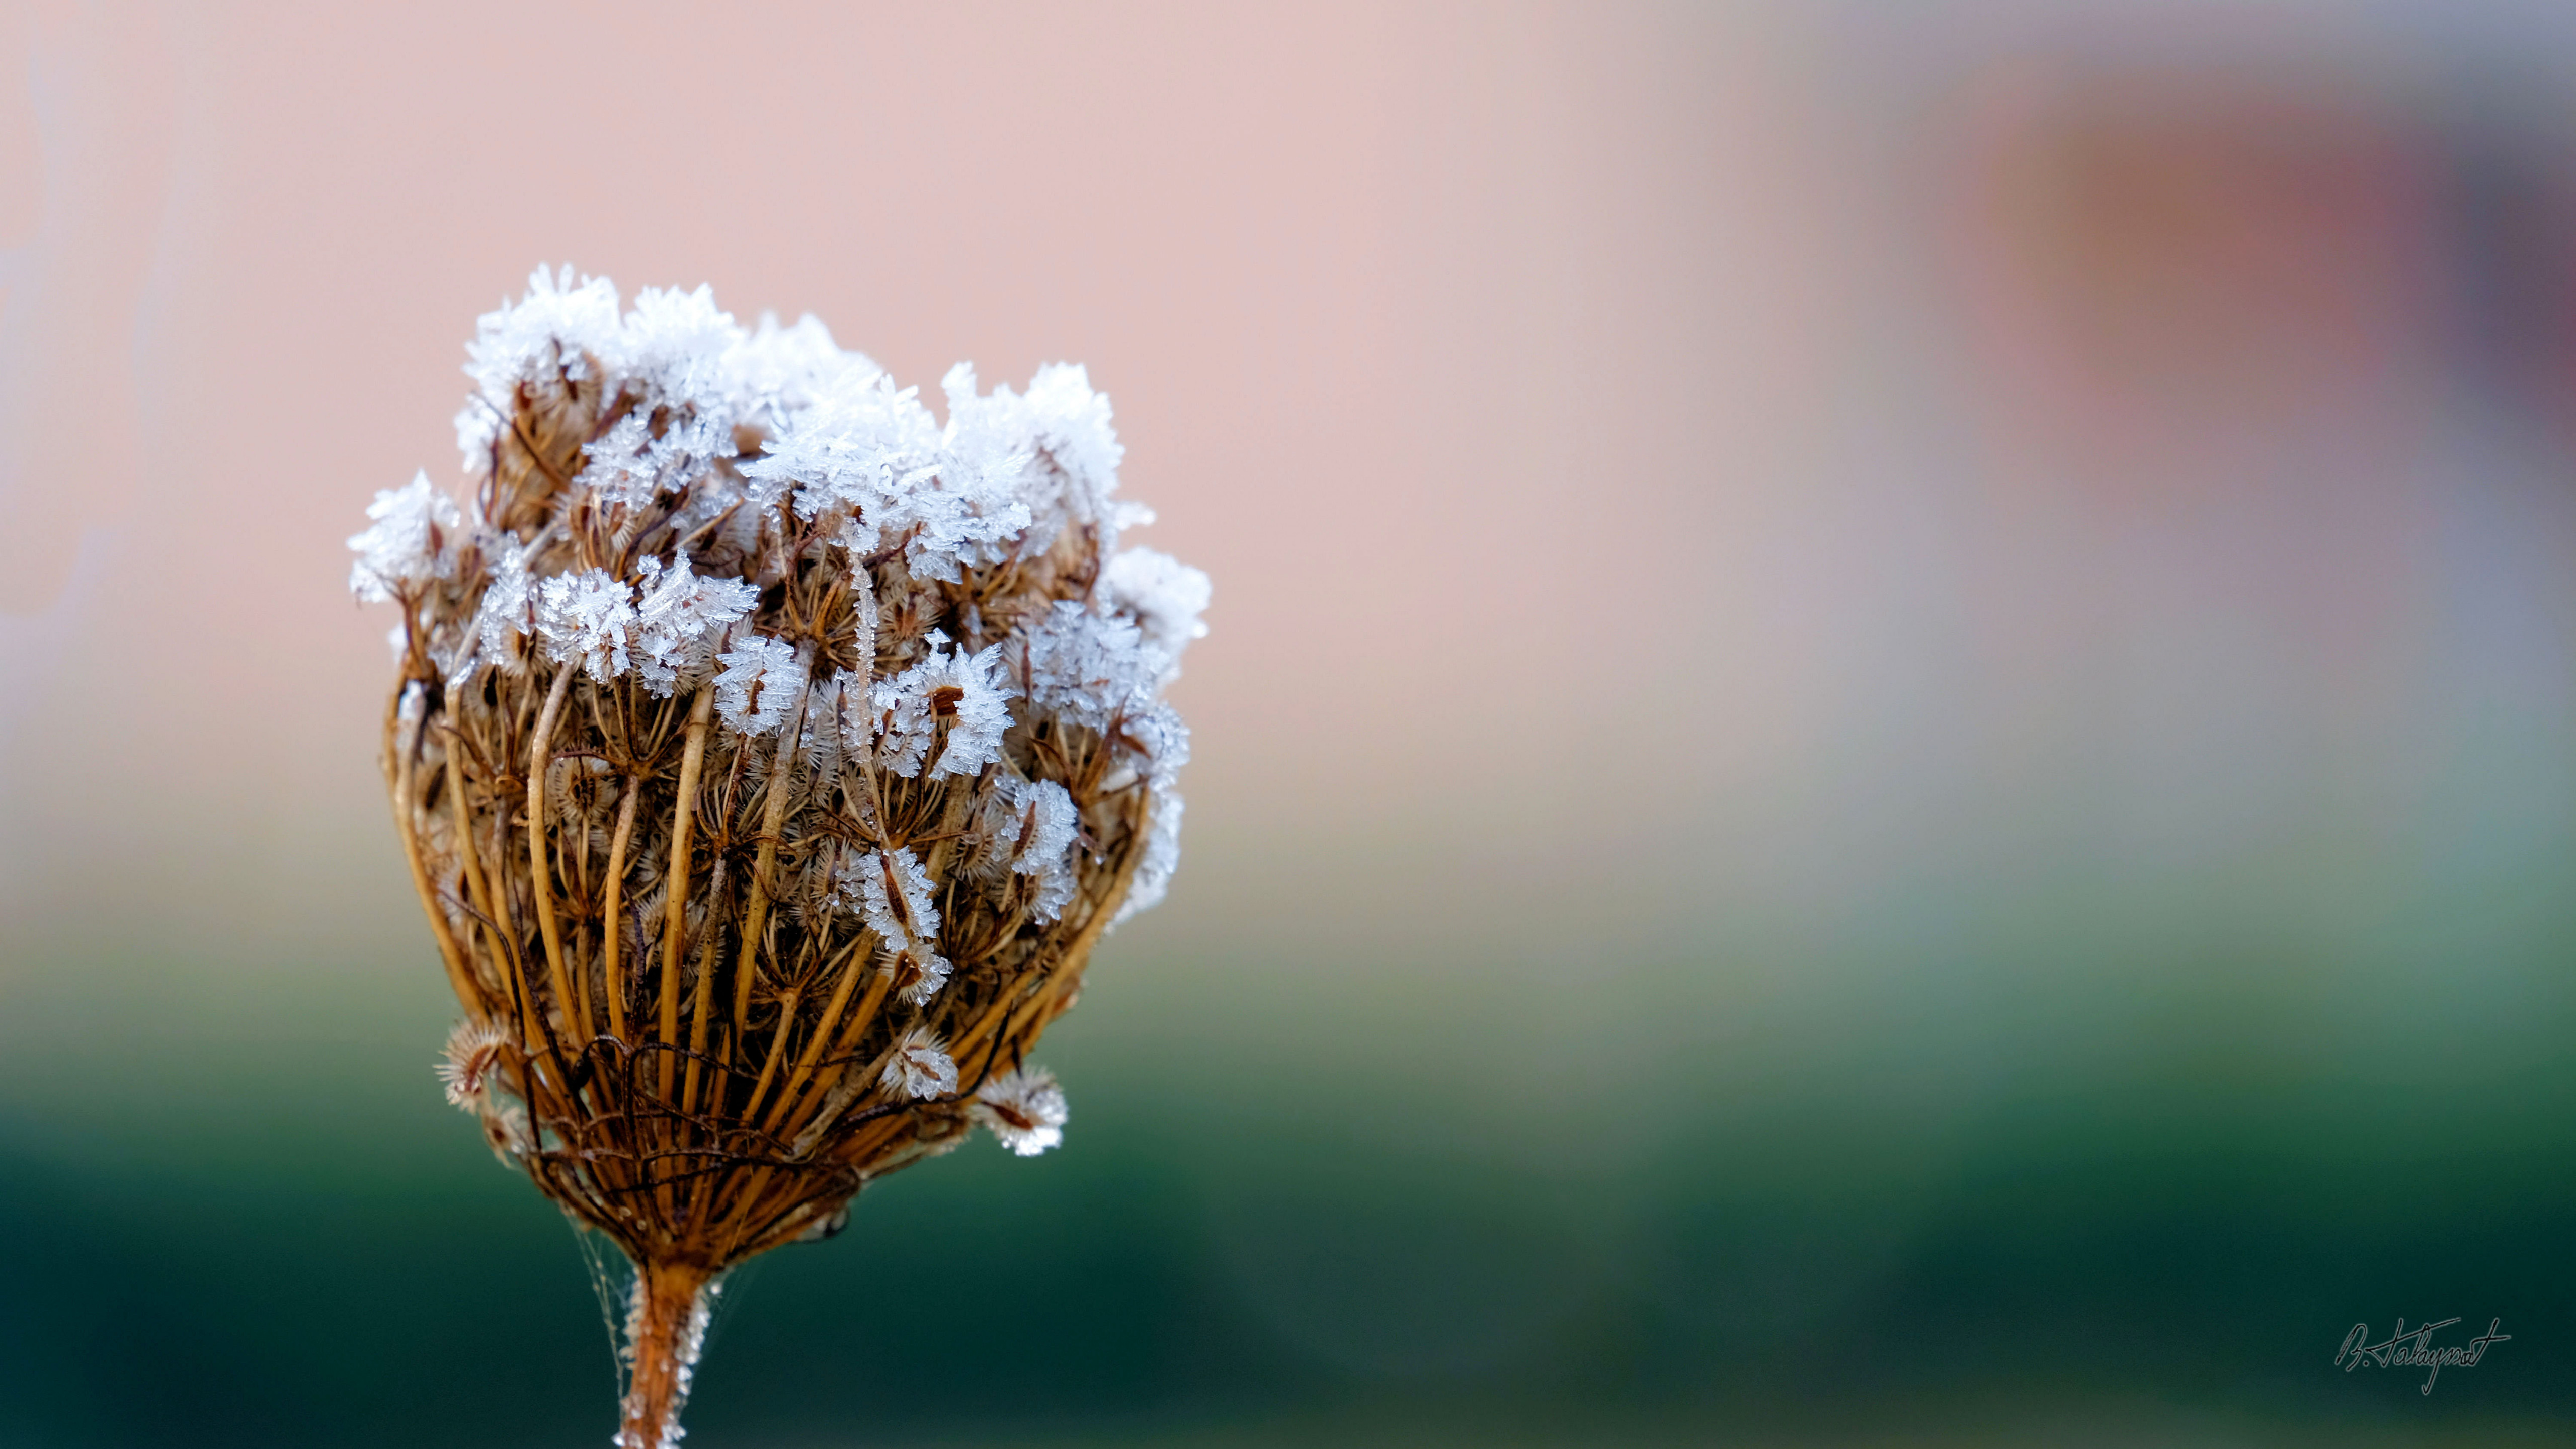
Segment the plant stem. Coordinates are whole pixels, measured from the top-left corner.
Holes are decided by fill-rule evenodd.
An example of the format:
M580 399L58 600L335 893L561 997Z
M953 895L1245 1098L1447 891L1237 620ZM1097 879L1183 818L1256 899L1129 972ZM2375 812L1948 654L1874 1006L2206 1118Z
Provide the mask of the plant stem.
M712 1274L702 1266L683 1263L648 1263L639 1265L627 1326L631 1368L628 1390L621 1404L621 1430L615 1441L617 1449L672 1449L679 1439L678 1418L686 1399L707 1322Z

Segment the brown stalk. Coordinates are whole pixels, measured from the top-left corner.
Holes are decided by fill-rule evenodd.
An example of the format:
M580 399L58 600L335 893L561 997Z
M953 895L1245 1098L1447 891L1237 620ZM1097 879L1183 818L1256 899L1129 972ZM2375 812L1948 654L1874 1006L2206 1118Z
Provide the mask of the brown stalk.
M603 926L605 947L603 953L603 979L610 1033L622 1041L626 1036L623 983L620 969L623 935L620 911L625 872L625 861L643 791L644 780L630 775L626 783L611 846L604 889Z
M546 847L545 781L550 762L548 751L555 724L576 671L569 663L557 673L539 717L529 750L528 811L528 837L534 897L549 970L550 984L557 1007L568 1015L573 1001L564 964L559 927L553 907L551 876Z
M733 1007L733 1039L737 1054L746 1029L750 996L759 956L765 944L763 931L771 901L768 885L774 869L792 787L792 772L800 746L811 687L811 649L799 653L809 664L807 676L776 747L769 776L755 868L751 877L749 901L738 959Z
M678 1039L678 993L690 863L690 847L696 812L696 798L713 704L712 689L701 689L693 706L688 726L673 816L671 862L666 878L667 901L659 998L659 1039L667 1043ZM666 1098L672 1093L674 1072L672 1058L666 1052L660 1062L660 1091Z
M683 1262L650 1262L639 1265L629 1323L629 1350L633 1357L628 1391L621 1405L621 1430L615 1442L618 1449L669 1449L676 1441L677 1418L684 1401L702 1326L694 1322L700 1311L700 1299L713 1275L705 1266Z

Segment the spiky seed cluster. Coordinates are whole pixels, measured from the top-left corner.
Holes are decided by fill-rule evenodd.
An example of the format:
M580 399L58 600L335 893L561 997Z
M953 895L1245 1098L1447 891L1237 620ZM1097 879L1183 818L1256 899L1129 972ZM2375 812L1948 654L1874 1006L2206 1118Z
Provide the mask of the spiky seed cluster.
M1160 899L1176 858L1187 731L1161 698L1208 599L1205 574L1117 539L1151 514L1113 497L1121 448L1080 367L1045 367L1025 393L981 392L965 364L946 376L946 423L814 321L741 329L706 292L646 291L625 311L612 284L563 271L480 321L458 433L473 486L460 505L421 478L378 496L354 548L353 592L401 607L386 760L406 853L466 1017L442 1070L452 1100L482 1118L495 1149L659 1280L685 1284L832 1223L866 1181L952 1145L977 1121L1022 1155L1060 1139L1064 1098L1023 1053L1076 995L1089 951L1106 928Z

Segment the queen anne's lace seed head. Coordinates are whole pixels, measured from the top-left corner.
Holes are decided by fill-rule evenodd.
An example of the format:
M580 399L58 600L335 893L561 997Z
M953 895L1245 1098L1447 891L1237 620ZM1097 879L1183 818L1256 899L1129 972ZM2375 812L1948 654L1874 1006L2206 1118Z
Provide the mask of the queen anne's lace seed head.
M977 1090L971 1110L974 1120L989 1128L1002 1144L1018 1156L1034 1156L1060 1144L1069 1114L1065 1098L1051 1073L1035 1067L994 1076Z
M480 320L468 351L472 393L456 422L471 485L453 500L424 478L379 495L353 547L352 591L396 606L397 696L384 743L399 828L444 966L468 1014L439 1073L502 1157L583 1222L611 1235L641 1268L625 1445L666 1444L700 1303L665 1301L754 1252L831 1232L867 1180L952 1148L978 1120L1024 1155L1061 1139L1064 1098L1044 1072L1013 1070L1078 989L1102 932L1163 895L1176 858L1188 733L1162 696L1208 604L1205 575L1119 538L1152 514L1116 495L1120 450L1108 405L1079 366L1049 365L1022 390L980 387L964 363L943 378L947 420L812 319L742 328L705 290L646 290L625 310L612 284L562 268Z

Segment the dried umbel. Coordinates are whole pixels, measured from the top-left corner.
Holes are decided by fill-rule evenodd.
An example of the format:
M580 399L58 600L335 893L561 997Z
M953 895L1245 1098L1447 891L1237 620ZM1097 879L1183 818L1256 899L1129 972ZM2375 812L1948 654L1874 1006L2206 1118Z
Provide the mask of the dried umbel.
M866 1182L955 1145L978 1123L1023 1155L1060 1139L1065 1098L1025 1053L1075 995L1102 932L1161 897L1176 857L1187 730L1160 697L1208 599L1205 575L1117 538L1150 514L1112 497L1121 450L1081 368L1044 368L1026 392L980 394L965 364L945 378L946 424L813 321L743 330L698 292L644 291L626 313L612 285L566 271L481 321L468 369L478 387L457 422L472 486L460 503L419 480L376 499L352 589L401 609L384 754L403 849L464 1015L439 1074L504 1159L636 1265L620 1444L648 1449L672 1443L712 1284L731 1265L783 1243L829 1235Z

